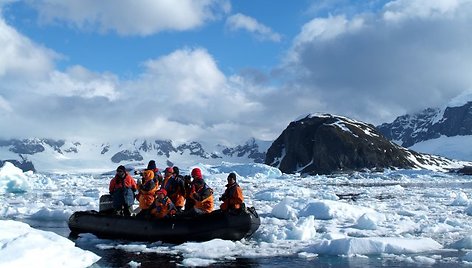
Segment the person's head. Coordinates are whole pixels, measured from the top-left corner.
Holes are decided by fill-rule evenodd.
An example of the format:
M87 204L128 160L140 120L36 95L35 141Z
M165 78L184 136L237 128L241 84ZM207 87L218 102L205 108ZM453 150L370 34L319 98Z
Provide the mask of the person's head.
M148 170L155 170L157 168L156 165L155 161L154 160L150 160L147 167Z
M153 179L154 177L154 172L151 170L144 170L142 174L144 181L149 181Z
M227 180L228 184L232 184L236 182L236 174L232 172L228 175Z
M173 173L177 176L178 176L180 172L178 167L176 166L174 166L173 169Z
M161 189L156 192L156 196L160 199L166 198L164 197L167 196L167 191L165 189Z
M174 171L172 167L167 167L165 170L165 177L169 177L173 175Z
M116 170L116 174L120 177L125 177L126 175L126 168L122 165L120 165Z
M194 180L198 180L198 179L202 180L203 179L201 170L198 168L194 168L193 170L192 168L191 175Z

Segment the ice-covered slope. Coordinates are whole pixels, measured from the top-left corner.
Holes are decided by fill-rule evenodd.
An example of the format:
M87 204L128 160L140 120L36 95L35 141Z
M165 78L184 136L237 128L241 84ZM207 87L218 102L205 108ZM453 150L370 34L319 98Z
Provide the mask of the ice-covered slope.
M177 144L169 140L137 140L114 143L100 143L45 139L27 139L19 140L0 140L0 160L16 160L20 162L30 161L38 171L49 172L99 172L112 170L119 165L145 166L149 160L154 159L160 168L172 165L189 166L197 163L216 164L226 161L240 163L259 163L264 161L266 149L270 146L270 142L264 142L251 139L244 144L233 147L192 142Z
M396 143L414 150L420 152L440 155L448 158L472 161L472 154L468 145L472 142L472 103L469 95L461 97L458 97L442 108L430 108L418 113L404 115L399 117L391 123L386 123L376 127L383 135Z

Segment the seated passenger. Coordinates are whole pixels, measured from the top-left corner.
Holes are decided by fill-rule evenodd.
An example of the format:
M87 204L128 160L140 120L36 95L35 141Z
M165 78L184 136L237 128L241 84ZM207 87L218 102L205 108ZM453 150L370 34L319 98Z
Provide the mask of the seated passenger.
M159 170L156 165L155 160L150 160L147 167L147 170L152 170L154 173L154 180L160 185L162 183L163 179L161 172Z
M132 211L132 206L134 202L134 192L136 191L137 187L136 183L134 179L131 175L127 173L124 166L121 165L117 168L115 177L110 181L109 187L109 191L113 199L113 206L115 214L119 215L130 216Z
M161 189L156 192L156 199L154 203L151 208L151 215L155 218L161 219L162 218L169 217L175 215L177 210L176 209L174 205L170 199L167 195L167 191L165 189Z
M192 189L189 198L193 201L194 205L189 210L184 213L187 215L198 214L202 214L209 213L213 211L214 205L213 190L207 185L203 179L201 171L199 168L194 168L191 173L193 179L192 184Z
M144 170L142 174L142 180L139 181L137 186L138 190L137 200L139 201L139 208L142 210L136 216L142 217L146 217L150 215L150 206L155 202L155 196L159 186L157 182L154 179L154 172L151 170Z
M224 202L219 206L222 211L234 210L239 210L241 207L244 200L242 190L236 181L236 174L234 173L230 173L227 178L228 185L227 183L225 193L219 198L219 200Z
M183 207L185 203L184 190L184 182L182 178L175 173L173 167L166 167L164 174L164 178L162 183L161 188L166 190L169 197L172 201L176 207L179 213ZM178 172L178 167L177 170Z

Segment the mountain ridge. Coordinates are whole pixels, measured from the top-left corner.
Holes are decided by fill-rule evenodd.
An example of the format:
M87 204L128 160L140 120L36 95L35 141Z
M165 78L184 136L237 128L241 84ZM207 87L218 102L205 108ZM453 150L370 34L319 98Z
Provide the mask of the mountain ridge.
M471 153L468 152L471 144L472 136L472 101L465 101L460 104L456 104L441 108L429 108L417 113L403 115L396 118L393 122L382 124L376 127L384 136L402 146L426 153L435 154L439 154L445 157L464 160L472 160Z
M57 140L45 138L31 138L29 139L7 139L0 140L0 160L16 161L17 167L20 163L29 163L30 170L36 170L54 172L73 169L92 170L96 169L107 170L112 169L121 164L137 166L146 165L149 160L154 159L162 167L174 165L193 165L199 163L210 164L225 161L263 163L265 156L265 152L270 142L260 141L251 138L242 145L231 147L220 145L209 145L194 141L178 144L170 140L146 139L135 139L131 141L112 144L107 142L99 143L91 143L75 141L70 141L62 139Z

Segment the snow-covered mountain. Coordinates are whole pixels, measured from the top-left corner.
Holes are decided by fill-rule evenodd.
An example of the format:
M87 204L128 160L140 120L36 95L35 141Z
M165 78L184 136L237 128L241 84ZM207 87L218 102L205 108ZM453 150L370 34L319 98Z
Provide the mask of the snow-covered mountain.
M272 142L258 141L251 139L244 144L233 147L207 144L195 141L176 145L172 140L136 140L114 144L108 143L98 143L34 138L34 139L21 139L0 140L0 161L9 161L24 169L34 169L45 172L98 172L112 170L118 165L145 166L149 160L154 159L160 168L172 165L185 166L190 166L198 163L213 164L224 162L249 163L262 163L265 158L265 152Z
M472 144L472 101L461 102L455 101L442 108L428 108L419 113L400 116L391 123L386 123L376 127L385 137L401 145L420 152L442 155L449 158L472 161L472 153L470 149Z

